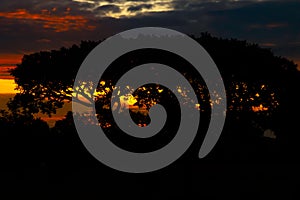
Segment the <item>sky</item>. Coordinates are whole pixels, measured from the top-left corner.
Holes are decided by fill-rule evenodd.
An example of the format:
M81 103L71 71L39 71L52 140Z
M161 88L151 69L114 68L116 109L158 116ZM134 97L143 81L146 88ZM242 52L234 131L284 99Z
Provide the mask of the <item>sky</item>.
M152 26L170 28L184 33L199 36L201 32L208 32L217 37L241 39L260 44L262 47L271 48L276 55L284 56L300 64L300 1L277 0L152 0L33 0L0 0L0 109L4 107L9 98L16 92L16 85L9 72L16 64L21 62L23 55L46 50L58 49L62 47L69 47L74 44L78 44L83 40L101 40L125 30L141 27ZM65 114L64 109L58 118Z
M227 38L236 38L257 43L264 47L272 48L276 55L285 56L300 64L300 1L276 0L250 0L246 1L238 0L133 0L127 1L121 0L0 0L0 67L20 63L23 55L43 50L57 49L63 46L68 47L74 44L78 44L82 40L99 40L128 29L147 26L154 26L170 28L189 34L198 35L202 32L208 32L216 36Z

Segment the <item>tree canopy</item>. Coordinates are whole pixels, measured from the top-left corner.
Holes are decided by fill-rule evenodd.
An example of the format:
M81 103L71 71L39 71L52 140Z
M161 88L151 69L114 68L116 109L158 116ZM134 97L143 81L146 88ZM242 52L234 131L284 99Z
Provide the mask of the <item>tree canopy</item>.
M296 64L289 60L279 56L275 56L270 49L262 48L259 45L235 39L225 39L214 37L207 33L203 33L200 37L194 37L209 53L217 65L223 77L228 95L229 109L236 110L242 109L262 111L268 107L268 109L276 108L282 98L287 98L287 88L292 88L297 87L299 75ZM72 88L76 74L82 62L92 49L101 42L86 41L82 41L80 45L74 45L69 48L61 48L60 50L44 51L24 56L22 62L10 73L14 76L20 92L9 102L8 107L13 113L26 116L31 116L36 113L41 112L50 115L56 112L56 109L61 108L65 102L71 100L73 91ZM113 89L113 83L106 79L106 85L99 84L98 92L106 95L110 94ZM126 62L138 64L142 60L150 60L142 55L137 56L133 54L125 59ZM78 88L77 92L86 97L86 99L93 100L90 96L86 96L85 90L89 88L89 83L83 82L83 88ZM123 72L121 66L114 71L114 78L119 73ZM190 79L190 82L195 81L205 85L195 77ZM169 64L175 64L168 60Z
M71 101L72 89L76 74L82 62L88 54L99 42L84 41L79 45L74 45L68 49L63 47L59 50L45 51L28 55L24 55L22 61L11 73L15 78L15 82L17 83L19 92L8 105L9 109L21 115L31 115L40 112L50 115L56 112L56 109L61 108L65 101Z
M120 112L126 108L130 109L132 119L138 126L146 126L149 122L148 109L157 102L164 106L173 119L168 121L166 128L170 130L175 130L180 118L176 99L168 89L160 85L152 84L144 85L135 91L129 86L119 93L131 93L133 94L119 96L120 102L111 105L110 98L114 89L119 90L115 86L116 82L122 75L133 67L146 63L160 62L174 68L184 75L191 84L198 96L199 104L195 104L195 108L201 111L201 123L208 123L209 117L202 118L202 114L206 115L215 102L210 101L205 83L196 73L192 66L183 59L168 52L150 49L131 52L119 58L112 63L99 81L96 92L92 96L88 94L93 83L82 81L81 87L73 91L74 79L81 64L89 52L100 42L84 41L79 45L74 45L69 48L62 48L58 50L45 51L24 56L21 63L10 73L15 77L19 92L8 104L9 111L0 111L0 122L1 134L5 134L9 139L11 132L15 133L21 145L24 137L29 144L38 143L36 137L40 132L47 133L43 137L53 140L48 150L53 151L52 144L60 144L56 155L60 155L62 151L71 153L76 161L77 157L74 153L76 148L86 156L75 129L73 122L73 116L70 111L64 120L58 121L53 129L49 130L46 123L35 117L35 114L41 112L49 115L53 114L67 102L72 100L72 95L78 95L76 101L86 105L95 100L98 117L101 127L105 129L108 137L115 143L129 150L143 149L142 151L160 147L171 139L174 135L164 138L162 134L152 140L151 145L126 138L124 134L118 137L119 131L113 123L110 106ZM204 32L200 37L194 37L209 53L217 65L222 75L226 88L228 109L226 121L221 140L211 156L226 160L226 156L242 159L247 158L244 153L251 155L261 155L261 150L267 154L261 157L263 161L269 157L268 145L272 146L271 150L279 150L293 158L297 149L299 136L295 130L299 119L292 116L299 113L300 109L297 101L300 84L300 74L295 63L283 57L275 56L270 49L261 48L259 45L234 39L225 39L214 37ZM284 150L275 142L266 141L262 135L267 131L269 137L274 137L273 130L283 144ZM178 86L178 93L184 96L189 92ZM83 123L89 123L85 117L79 116L77 120L83 120ZM30 132L34 135L28 138L22 133ZM200 132L204 134L206 126L200 126ZM26 148L23 143L19 149ZM53 135L48 137L48 131ZM127 145L121 145L124 140ZM60 163L65 157L61 156ZM82 98L88 100L83 102Z

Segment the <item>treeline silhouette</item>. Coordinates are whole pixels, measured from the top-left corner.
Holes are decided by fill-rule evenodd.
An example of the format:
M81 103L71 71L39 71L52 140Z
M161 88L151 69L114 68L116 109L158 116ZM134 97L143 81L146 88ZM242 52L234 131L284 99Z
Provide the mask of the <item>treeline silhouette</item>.
M182 58L178 58L171 53L150 49L146 49L129 53L117 59L107 70L101 79L105 84L98 84L98 91L101 95L95 99L99 123L105 130L106 135L117 144L132 151L149 150L153 145L158 148L169 142L173 137L166 138L161 136L146 143L117 135L122 133L113 122L110 106L110 97L116 81L127 71L133 67L144 63L157 62L171 66L183 74L192 85L197 94L200 104L201 120L199 134L190 149L175 164L168 168L172 174L178 169L185 171L186 163L196 166L203 164L220 163L299 163L299 157L299 118L295 117L299 112L298 94L300 85L300 74L295 63L283 57L275 56L270 49L262 48L258 45L234 39L225 39L214 37L207 33L203 33L200 37L191 36L206 49L217 65L222 75L227 93L228 108L226 123L220 139L213 151L205 158L200 160L196 157L209 122L209 115L211 104L206 86L204 82L189 63ZM68 49L64 47L58 50L40 52L24 56L21 63L10 73L14 76L20 92L7 104L8 111L1 110L0 117L2 167L17 172L14 179L22 179L26 174L26 169L33 168L40 172L34 177L38 179L40 174L46 176L47 181L53 182L64 177L71 177L74 171L87 168L97 168L97 176L108 182L111 187L114 183L109 180L116 172L102 165L91 156L84 147L78 136L74 125L72 112L66 113L65 119L56 122L55 127L49 128L47 123L36 117L37 112L52 115L67 102L71 101L73 92L85 93L72 90L76 74L82 62L92 49L102 41L82 41L80 45L74 45ZM176 133L176 127L172 121L178 121L177 102L170 100L172 93L165 88L162 93L155 93L157 85L145 85L145 91L151 91L152 96L142 91L136 91L138 107L145 105L148 110L152 103L145 102L147 98L167 106L173 103L168 112L173 112L164 130L171 130ZM146 124L150 122L149 117L138 113L130 112L136 124ZM82 83L88 90L90 83ZM162 175L163 171L156 173L155 177ZM81 115L74 120L83 119ZM88 100L94 101L93 97Z

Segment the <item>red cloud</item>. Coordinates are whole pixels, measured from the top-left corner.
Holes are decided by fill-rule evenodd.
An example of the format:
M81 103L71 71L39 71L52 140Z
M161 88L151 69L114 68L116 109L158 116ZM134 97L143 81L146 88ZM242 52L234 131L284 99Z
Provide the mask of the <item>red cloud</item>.
M11 19L22 20L28 23L33 22L43 24L43 28L47 29L51 29L55 31L56 32L63 32L71 30L94 30L96 26L93 26L87 25L88 21L84 16L76 15L70 15L69 13L65 13L65 14L66 15L62 16L51 15L51 11L49 10L42 10L41 13L37 14L29 13L27 10L23 9L18 9L18 10L11 12L0 12L0 17L2 17L7 19Z
M0 54L0 65L9 65L21 63L21 62L23 55L24 54Z

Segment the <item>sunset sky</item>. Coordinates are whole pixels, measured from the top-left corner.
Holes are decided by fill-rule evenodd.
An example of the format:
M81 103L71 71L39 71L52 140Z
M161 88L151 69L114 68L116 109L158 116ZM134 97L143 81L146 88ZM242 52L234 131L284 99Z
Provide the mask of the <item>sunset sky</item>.
M219 37L245 39L273 49L277 55L286 56L300 64L300 1L274 0L250 0L246 1L230 0L134 0L128 1L120 0L14 0L0 0L0 68L21 62L22 55L42 50L56 49L63 46L67 47L82 40L99 40L118 32L133 28L147 26L155 26L171 28L189 34L198 35L202 32L209 32ZM3 76L3 69L0 75Z

